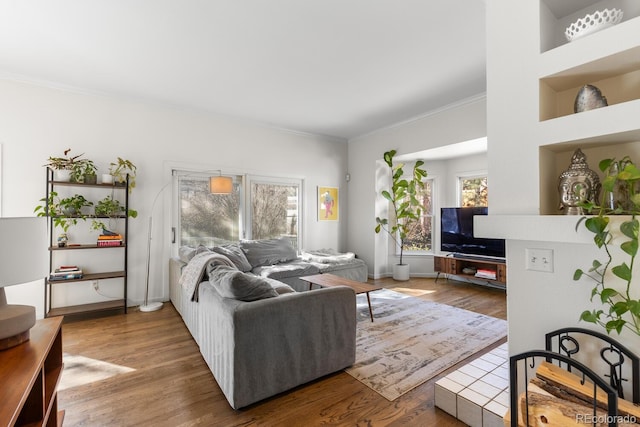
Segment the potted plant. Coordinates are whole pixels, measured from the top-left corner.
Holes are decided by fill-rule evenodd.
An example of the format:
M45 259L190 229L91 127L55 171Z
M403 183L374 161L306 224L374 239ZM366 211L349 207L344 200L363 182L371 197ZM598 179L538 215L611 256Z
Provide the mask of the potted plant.
M605 309L583 310L580 320L600 325L609 333L615 330L619 335L625 328L640 336L640 299L637 299L637 292L632 287L634 265L640 244L640 226L637 216L640 212L640 195L637 191L637 186L640 181L640 171L627 156L623 160L607 159L600 162L599 169L606 174L602 184L603 191L602 203L598 205L588 202L584 203L585 211L594 213L594 216L580 218L576 227L583 223L588 230L594 234L593 240L597 247L604 250L604 261L595 259L587 272L577 268L572 278L577 281L585 277L594 284L591 292L591 300L598 299ZM614 249L614 237L620 250ZM629 217L616 217L610 215L628 215ZM624 195L624 201L619 199L620 194ZM618 283L609 284L612 279Z
M107 196L96 204L94 208L95 216L98 218L114 218L125 215L125 207L121 205L120 201L111 196ZM92 222L91 228L95 230L100 230L109 228L103 222L95 218ZM132 218L137 218L137 211L129 208L126 215Z
M116 162L110 163L109 174L113 177L113 181L122 185L126 184L127 174L129 177L129 187L130 191L135 187L136 167L130 160L123 159L118 157Z
M375 233L379 233L383 230L387 232L392 239L400 248L399 264L394 265L393 278L397 280L409 280L409 265L403 263L403 252L407 243L407 239L414 226L418 223L422 210L420 202L417 198L417 190L424 187L423 180L427 175L427 171L420 167L425 163L421 160L416 161L413 167L411 178L404 177L403 163L394 164L393 159L397 150L391 150L384 153L383 159L389 168L391 176L391 184L390 189L381 191L382 197L389 201L394 214L387 218L376 217Z
M77 194L73 196L65 198L60 198L57 192L51 191L48 197L40 200L43 204L37 206L33 211L40 217L49 217L53 218L54 226L60 227L66 233L71 225L77 224L78 220L86 220L87 215L83 212L83 208L92 206L94 204L87 200L84 196Z
M71 157L68 155L71 150L72 149L68 149L64 151L63 157L54 157L52 156L48 158L47 163L43 166L48 167L54 171L54 180L66 182L70 181L71 176L74 166L79 160L79 159L83 154L78 155Z
M91 184L95 184L97 181L97 169L92 160L86 159L79 159L73 163L71 174L71 181L82 183Z

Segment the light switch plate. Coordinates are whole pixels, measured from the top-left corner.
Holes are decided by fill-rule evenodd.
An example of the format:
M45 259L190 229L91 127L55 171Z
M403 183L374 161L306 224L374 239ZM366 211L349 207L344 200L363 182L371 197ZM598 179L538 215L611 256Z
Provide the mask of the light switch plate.
M525 250L526 264L526 270L545 272L553 273L553 249L543 249L527 248Z

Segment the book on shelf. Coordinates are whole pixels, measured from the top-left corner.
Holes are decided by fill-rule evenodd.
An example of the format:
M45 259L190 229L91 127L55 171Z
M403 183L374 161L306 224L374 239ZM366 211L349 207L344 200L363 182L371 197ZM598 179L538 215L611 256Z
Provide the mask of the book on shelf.
M55 272L75 271L79 270L79 267L74 265L72 266L61 266L55 269Z
M97 242L97 246L100 247L114 247L121 246L124 242L120 239L115 240L111 239L112 240L98 240Z
M493 280L496 280L497 276L497 275L496 271L484 269L478 269L475 275L475 277Z
M97 237L99 241L104 240L122 240L122 235L118 234L111 234L107 235L103 234L101 234Z
M50 273L51 276L63 276L71 274L81 274L84 272L80 269L64 271L58 271L58 269L57 269Z
M83 277L83 275L82 271L78 270L79 271L67 272L52 272L49 277L49 281L64 280L75 279L79 279Z

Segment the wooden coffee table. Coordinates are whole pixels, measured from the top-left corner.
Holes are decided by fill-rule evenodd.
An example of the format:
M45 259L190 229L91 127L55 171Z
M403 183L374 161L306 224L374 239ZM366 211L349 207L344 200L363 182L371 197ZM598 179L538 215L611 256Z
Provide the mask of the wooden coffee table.
M369 294L370 292L382 289L382 287L352 280L344 278L331 274L318 274L316 275L306 276L300 277L301 280L309 282L309 289L311 290L314 284L321 287L347 286L353 289L356 294L360 294L365 293L367 298L371 320L373 322L374 318L373 316L370 298Z

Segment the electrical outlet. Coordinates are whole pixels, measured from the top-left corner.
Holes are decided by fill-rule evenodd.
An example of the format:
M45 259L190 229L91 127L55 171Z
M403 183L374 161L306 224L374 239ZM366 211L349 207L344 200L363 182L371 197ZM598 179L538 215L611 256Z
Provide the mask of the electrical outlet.
M538 249L528 248L525 249L526 265L526 270L545 272L553 273L553 250L549 249Z
M99 289L99 282L96 280L92 282L92 283L94 290L98 291Z

